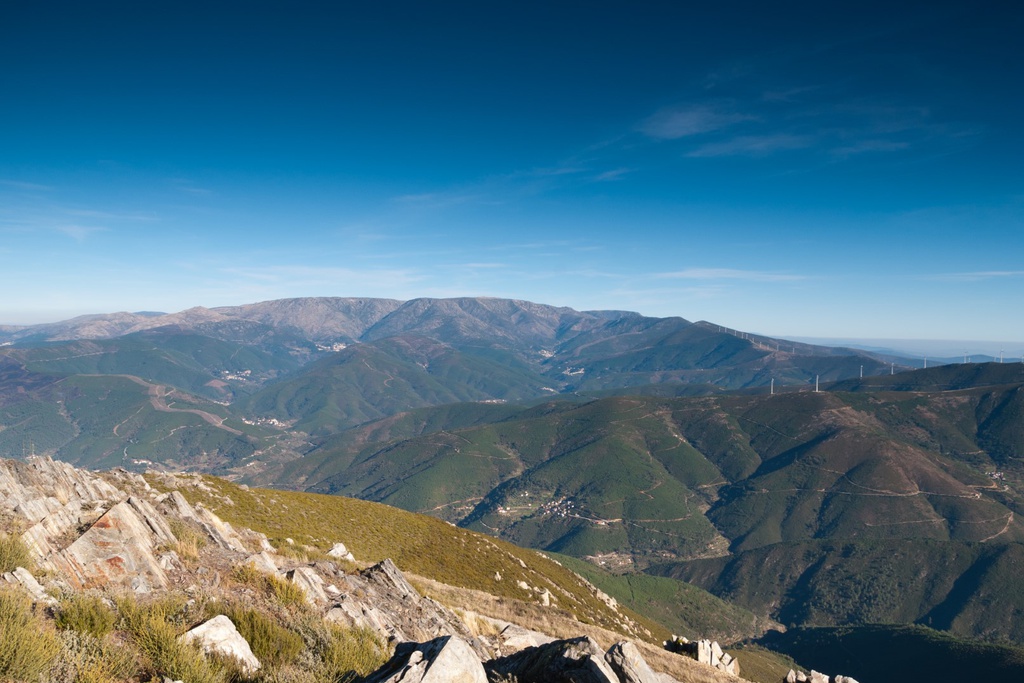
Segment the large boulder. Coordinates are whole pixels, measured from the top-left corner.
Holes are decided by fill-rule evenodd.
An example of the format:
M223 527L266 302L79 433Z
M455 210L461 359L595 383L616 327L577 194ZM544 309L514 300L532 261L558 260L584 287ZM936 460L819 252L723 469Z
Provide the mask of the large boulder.
M622 683L659 683L660 679L642 657L634 644L627 641L621 641L612 645L606 654L605 658Z
M444 636L424 643L406 643L400 644L391 660L383 667L369 676L364 683L487 683L487 676L481 661L471 647L463 639L453 636Z
M605 654L594 640L588 636L571 639L554 641L538 647L531 647L514 654L484 663L488 673L498 677L513 678L519 683L620 683L617 675L604 658Z
M183 634L180 638L183 642L196 642L204 652L217 654L233 658L238 661L241 668L246 675L251 675L260 669L261 664L254 655L247 641L240 635L232 621L226 615L219 615Z

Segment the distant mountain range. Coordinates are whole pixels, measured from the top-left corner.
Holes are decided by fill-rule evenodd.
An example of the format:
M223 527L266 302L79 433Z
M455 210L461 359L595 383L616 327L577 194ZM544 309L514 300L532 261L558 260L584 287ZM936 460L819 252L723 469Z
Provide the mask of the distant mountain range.
M1024 364L960 363L911 371L921 360L768 338L682 318L651 318L624 311L577 311L520 301L480 298L411 300L311 298L175 313L94 315L53 324L0 329L0 455L46 453L85 467L192 470L219 474L247 483L359 497L425 513L523 545L583 558L607 569L686 579L762 618L805 627L879 622L924 624L963 635L1024 641L1024 599L1013 586L1024 548L1024 468Z

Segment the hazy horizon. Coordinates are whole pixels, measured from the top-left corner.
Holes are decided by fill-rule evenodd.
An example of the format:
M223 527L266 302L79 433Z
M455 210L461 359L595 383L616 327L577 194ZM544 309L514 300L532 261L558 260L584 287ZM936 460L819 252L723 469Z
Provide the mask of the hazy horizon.
M768 334L753 330L740 331L793 341L825 346L846 346L884 353L891 351L908 358L919 357L957 359L964 355L986 355L998 359L1002 352L1006 361L1014 359L1020 361L1024 355L1024 340L1008 340L889 338L821 337L781 334ZM32 322L11 323L0 320L0 326L18 327L59 323L81 316L106 315L125 313L156 315L170 315L182 311L161 311L143 310L139 311L88 311L57 318L47 318ZM532 303L545 304L542 300ZM714 324L720 321L710 320Z

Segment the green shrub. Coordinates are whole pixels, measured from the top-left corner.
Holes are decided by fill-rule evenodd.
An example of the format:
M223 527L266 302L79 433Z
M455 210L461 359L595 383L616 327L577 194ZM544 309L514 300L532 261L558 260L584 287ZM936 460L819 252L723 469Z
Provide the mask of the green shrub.
M19 536L10 536L6 534L0 534L0 573L4 573L12 571L20 566L30 570L33 568L33 562L28 550L24 543Z
M59 672L52 676L53 680L72 680L76 683L115 683L133 678L138 670L137 651L109 638L98 638L92 635L69 630L60 634L63 647L58 663Z
M33 614L30 601L27 597L4 589L0 594L0 680L14 680L19 681L36 680L48 670L60 651L60 644L56 636L41 617Z
M308 604L305 592L294 583L280 576L267 574L248 564L235 566L232 575L233 579L258 591L267 597L275 598L281 605L288 606L304 607Z
M116 620L116 616L113 610L99 596L86 594L74 594L60 603L55 615L57 627L62 630L70 630L100 638L112 631Z
M321 652L323 679L329 681L354 680L358 677L366 676L381 667L389 658L388 649L375 632L367 628L344 628L331 625L329 629L330 636L326 648Z
M120 624L142 656L146 664L156 675L194 683L223 683L241 676L238 668L233 662L217 657L204 656L199 647L192 643L184 643L177 640L185 628L176 623L184 612L184 599L173 595L162 600L144 605L139 603L132 597L121 598L118 602L118 609L121 617Z
M253 609L247 609L235 604L220 603L208 605L208 617L222 614L230 618L243 638L248 642L255 656L264 666L279 667L294 662L303 649L304 643L301 636L279 624L275 618Z
M295 624L306 643L308 653L312 655L311 672L315 683L350 683L380 668L390 657L391 653L386 643L372 630L365 628L346 628L326 623L317 615L307 614Z
M287 606L303 606L307 605L307 599L305 591L294 583L282 577L271 575L264 575L270 594L277 599L280 604Z
M234 566L232 572L232 579L241 584L246 585L259 590L263 588L264 582L264 573L251 564L247 563Z

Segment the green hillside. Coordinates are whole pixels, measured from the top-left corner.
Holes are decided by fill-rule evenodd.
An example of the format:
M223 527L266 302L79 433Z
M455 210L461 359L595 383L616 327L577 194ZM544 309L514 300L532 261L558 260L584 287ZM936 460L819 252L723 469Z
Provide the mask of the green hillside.
M715 639L727 643L761 634L768 625L751 612L719 598L691 584L669 578L636 573L612 574L588 562L557 554L558 561L587 580L622 604L653 619L677 634L693 639L698 637Z
M504 407L460 413L459 408L426 409L361 426L350 434L328 439L306 459L288 464L287 473L305 489L376 500L429 514L524 545L586 558L618 571L655 566L657 573L689 580L760 615L795 624L836 624L887 621L924 623L966 635L1024 638L1012 616L1024 603L1007 578L1024 531L1020 522L1022 473L1015 457L1023 430L1016 417L1022 395L1020 384L990 384L976 388L937 392L818 392L666 399L654 397L608 398L581 404L556 403L519 410ZM997 591L1006 597L1004 604L989 605L987 596ZM916 558L931 557L924 572Z
M250 393L265 381L298 367L294 360L284 355L273 356L252 346L223 341L192 333L155 330L107 340L73 341L4 349L2 354L28 371L57 376L86 375L133 375L152 382L167 384L201 396L229 401L237 395Z
M223 472L245 465L249 458L258 454L265 458L294 457L294 437L277 431L244 423L219 403L131 376L80 375L57 380L34 391L17 394L0 404L0 450L16 455L28 451L48 453L73 464L94 469L122 466L138 470L153 466Z
M547 381L511 358L495 359L496 352L488 350L473 352L455 349L424 338L402 338L352 346L308 366L301 373L266 388L245 401L240 408L254 415L271 416L294 424L295 428L314 435L333 434L361 423L420 407L470 401L517 400L539 397L554 390L544 390Z

